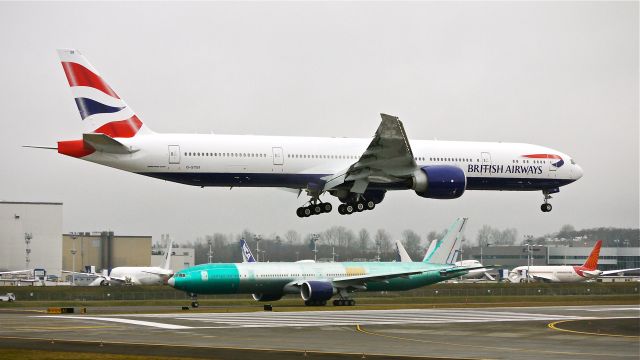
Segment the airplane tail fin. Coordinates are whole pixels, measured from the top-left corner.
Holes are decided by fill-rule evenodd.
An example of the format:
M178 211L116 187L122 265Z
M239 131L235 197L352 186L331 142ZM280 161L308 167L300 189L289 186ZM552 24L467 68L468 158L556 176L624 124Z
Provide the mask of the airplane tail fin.
M240 242L242 252L243 262L250 262L248 263L256 262L255 258L254 258L250 249L247 243L244 239L241 239Z
M396 240L395 244L396 250L396 260L399 262L413 262L413 261L402 244L400 240Z
M115 92L100 75L97 71L79 51L74 49L58 49L58 54L85 129L84 133L98 133L106 135L112 138L130 138L139 133L152 132L142 122L128 105Z
M469 218L457 218L450 227L444 237L436 243L435 248L423 261L424 262L436 264L450 264L454 263L460 246L462 235L461 235Z
M168 270L171 268L171 263L172 249L172 245L173 241L170 237L169 242L167 249L165 251L165 263L164 261L163 269Z
M583 265L583 267L587 269L588 270L596 270L597 268L599 256L600 251L602 243L602 240L598 240L594 246L589 256Z

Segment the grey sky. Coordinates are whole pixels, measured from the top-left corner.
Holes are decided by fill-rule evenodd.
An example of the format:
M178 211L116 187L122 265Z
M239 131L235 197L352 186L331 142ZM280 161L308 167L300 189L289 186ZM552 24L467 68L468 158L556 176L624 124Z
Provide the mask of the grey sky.
M422 234L447 227L457 215L471 217L467 234L472 237L483 223L499 228L517 227L521 235L551 233L567 222L579 228L604 226L639 227L639 75L638 2L613 3L609 2L383 3L73 3L0 3L0 85L3 166L0 171L0 199L19 201L63 201L65 231L113 230L122 234L172 234L180 242L216 232L239 232L244 228L266 234L294 229L304 233L341 225L354 229L384 227L396 236L409 227ZM371 137L378 125L380 111L400 116L411 139L529 142L551 147L572 155L586 172L582 179L554 196L552 213L540 213L541 193L469 192L456 201L422 199L410 191L390 193L377 210L345 217L336 213L298 220L294 209L304 201L278 189L251 189L197 188L155 180L44 151L20 148L25 144L52 145L58 140L79 138L83 127L54 49L61 47L79 48L153 131L240 134Z

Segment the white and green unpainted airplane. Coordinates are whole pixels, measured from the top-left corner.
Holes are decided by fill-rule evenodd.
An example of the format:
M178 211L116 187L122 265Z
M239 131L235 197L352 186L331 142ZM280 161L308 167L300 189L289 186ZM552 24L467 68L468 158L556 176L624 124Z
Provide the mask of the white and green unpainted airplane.
M168 282L171 287L187 292L191 295L193 307L198 307L197 294L251 294L255 300L264 302L280 300L285 294L300 294L306 306L324 306L333 296L337 297L333 302L334 306L352 306L356 304L349 294L358 291L402 291L414 289L464 275L474 268L459 266L448 262L452 252L456 250L456 240L466 223L467 218L459 218L452 224L447 233L439 242L430 256L421 262L342 262L318 263L311 260L304 260L296 262L255 262L202 264L176 272Z

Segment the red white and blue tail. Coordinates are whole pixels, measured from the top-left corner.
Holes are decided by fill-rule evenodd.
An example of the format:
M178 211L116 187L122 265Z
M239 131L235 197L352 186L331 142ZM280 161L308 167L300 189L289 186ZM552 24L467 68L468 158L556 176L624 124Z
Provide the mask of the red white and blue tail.
M115 92L81 53L74 49L59 49L58 53L66 76L87 133L97 133L104 134L112 138L130 138L139 133L150 132L129 106Z

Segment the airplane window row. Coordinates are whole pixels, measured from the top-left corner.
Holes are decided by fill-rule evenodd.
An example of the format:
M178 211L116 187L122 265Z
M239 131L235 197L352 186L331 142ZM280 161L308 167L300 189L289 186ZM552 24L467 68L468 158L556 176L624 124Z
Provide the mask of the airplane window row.
M440 161L459 162L473 162L473 160L472 159L464 158L448 158L436 157L432 157L428 159L431 161ZM479 163L479 158L478 161Z
M256 157L263 158L267 157L267 154L261 153L228 153L224 152L220 153L216 152L213 153L209 152L185 152L183 156L194 156L217 157L245 157L254 158Z
M358 159L358 157L357 156L349 155L315 155L303 154L288 154L287 157L290 158L299 158L326 159Z

